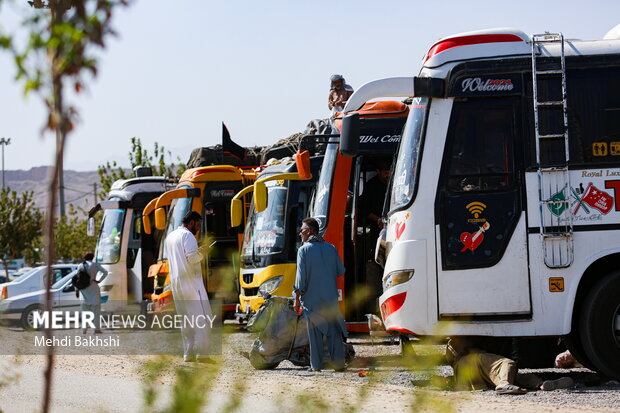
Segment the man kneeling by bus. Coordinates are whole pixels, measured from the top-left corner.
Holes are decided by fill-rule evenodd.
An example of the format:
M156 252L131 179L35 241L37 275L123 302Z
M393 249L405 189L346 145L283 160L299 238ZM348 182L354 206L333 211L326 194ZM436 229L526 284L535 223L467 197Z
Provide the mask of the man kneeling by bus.
M310 346L311 371L320 371L323 367L324 345L324 336L327 340L331 362L336 371L341 371L345 369L344 345L343 338L346 334L345 323L339 309L337 285L337 276L344 275L345 269L334 246L324 241L320 235L318 222L312 218L305 218L302 222L300 234L301 238L304 243L298 250L296 279L294 287L294 309L297 314L301 308L306 317Z
M544 381L533 373L519 374L515 361L500 355L489 353L481 348L485 347L473 337L454 337L449 340L446 349L446 358L453 368L457 389L464 390L468 389L475 390L484 389L490 387L495 389L498 394L525 394L529 390L543 390L547 391L572 387L574 383L570 377L562 377L558 379Z

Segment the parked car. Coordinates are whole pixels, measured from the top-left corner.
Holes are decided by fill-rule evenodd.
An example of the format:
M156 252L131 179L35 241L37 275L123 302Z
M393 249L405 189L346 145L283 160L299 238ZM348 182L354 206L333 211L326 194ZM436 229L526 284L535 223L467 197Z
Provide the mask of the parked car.
M33 267L24 267L16 271L10 276L10 281L13 281L18 278L27 273L28 273L33 270Z
M0 284L0 299L4 299L25 293L37 291L46 288L44 275L46 272L46 266L39 266L18 277L18 278L12 281ZM52 283L55 283L69 273L77 269L78 264L56 264L52 266Z
M7 277L7 273L2 266L1 268L0 266L0 283L4 283L9 282L14 280L20 275L17 270L8 270L8 279Z
M46 292L45 288L33 292L29 292L11 297L0 301L0 319L5 320L18 320L24 329L33 329L33 314L37 311L42 310ZM80 301L75 294L75 288L72 283L72 277L77 273L76 269L55 282L50 289L52 296L52 308L56 310L59 309L70 311L74 311L79 310Z

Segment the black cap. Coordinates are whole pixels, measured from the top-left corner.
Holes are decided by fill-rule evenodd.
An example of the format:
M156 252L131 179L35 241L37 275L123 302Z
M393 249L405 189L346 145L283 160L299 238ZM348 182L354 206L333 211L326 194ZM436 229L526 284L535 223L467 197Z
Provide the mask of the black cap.
M190 223L188 222L194 221L198 221L202 220L202 216L198 213L192 210L191 210L185 214L183 218L182 223L186 225Z

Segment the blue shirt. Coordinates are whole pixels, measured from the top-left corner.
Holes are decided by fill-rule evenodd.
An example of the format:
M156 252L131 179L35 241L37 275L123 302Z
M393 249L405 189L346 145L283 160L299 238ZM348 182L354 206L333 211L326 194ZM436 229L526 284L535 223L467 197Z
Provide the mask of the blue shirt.
M314 241L306 243L299 248L297 256L297 268L295 284L293 289L300 291L302 308L311 322L316 325L331 321L337 321L341 326L344 333L344 321L338 307L337 277L345 274L345 268L334 246L324 241Z

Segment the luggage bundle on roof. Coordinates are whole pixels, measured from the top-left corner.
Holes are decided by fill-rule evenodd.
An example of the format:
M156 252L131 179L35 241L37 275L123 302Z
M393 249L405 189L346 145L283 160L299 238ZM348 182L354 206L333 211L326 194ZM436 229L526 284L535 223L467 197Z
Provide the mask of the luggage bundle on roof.
M324 135L332 133L332 126L329 119L314 119L309 122L304 132L295 133L286 138L281 139L272 145L262 148L261 155L261 164L265 164L270 159L280 159L291 156L300 148L308 151L314 155L323 153L325 148L325 144L317 142L311 139L304 139L305 137L313 135Z
M199 167L215 165L230 165L240 167L247 167L263 165L270 159L280 159L293 156L300 147L303 138L310 135L331 134L332 127L329 119L315 119L309 122L305 131L292 134L288 137L279 140L271 146L257 146L249 148L242 148L231 140L226 129L223 136L223 142L227 144L232 148L226 148L221 144L193 149L187 164L188 169ZM311 140L304 140L303 144L304 148L314 154L323 153L325 144L315 142Z
M244 159L241 158L224 151L222 145L209 146L211 147L200 147L193 150L187 163L187 169L215 165L229 165L241 167L247 166L248 167L260 165L260 153L261 147L246 149Z

